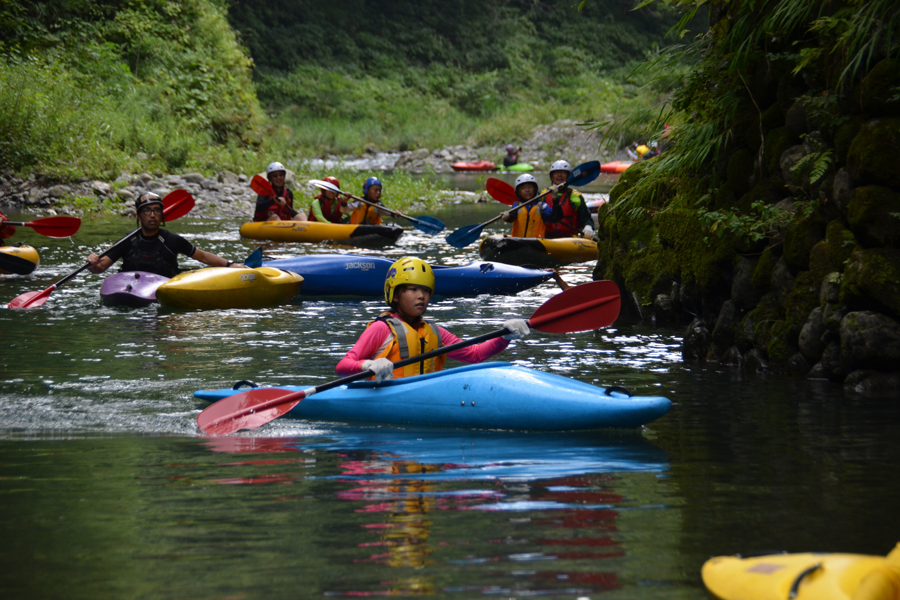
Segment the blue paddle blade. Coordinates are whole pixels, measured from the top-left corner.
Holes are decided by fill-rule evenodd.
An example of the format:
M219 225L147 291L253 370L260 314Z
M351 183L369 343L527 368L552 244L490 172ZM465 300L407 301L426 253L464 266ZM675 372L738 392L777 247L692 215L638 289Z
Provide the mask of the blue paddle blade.
M456 248L462 248L468 246L479 238L485 226L484 224L478 224L463 226L446 237L447 243Z
M591 161L577 166L571 173L566 182L567 186L583 186L595 180L601 172L601 166L599 161Z
M439 233L444 230L445 224L437 218L430 216L422 216L410 219L418 230L434 235Z
M258 247L256 250L249 255L247 257L243 262L244 265L250 268L254 268L261 267L263 258L262 247Z

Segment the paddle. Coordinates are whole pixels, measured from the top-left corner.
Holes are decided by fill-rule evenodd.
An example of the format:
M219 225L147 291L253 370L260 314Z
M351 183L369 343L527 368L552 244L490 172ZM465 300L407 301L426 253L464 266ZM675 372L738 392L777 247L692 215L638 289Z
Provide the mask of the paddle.
M260 175L256 173L251 180L250 184L252 190L261 196L270 196L274 197L276 194L269 181L264 178Z
M308 185L331 191L354 199L385 212L393 216L403 218L409 220L418 229L426 233L433 234L439 233L445 228L445 224L437 218L429 216L411 217L399 212L374 203L343 191L329 182L313 179L308 182Z
M261 426L288 412L303 399L320 392L373 376L373 371L369 370L294 393L278 388L259 388L240 393L221 400L203 410L197 417L198 426L204 433L212 435L224 435ZM612 281L596 281L569 288L553 297L536 310L527 322L531 328L550 333L566 333L596 329L611 325L619 315L620 301L618 287ZM509 330L504 328L393 363L395 369L508 334Z
M87 262L79 268L43 290L34 292L28 292L18 296L8 303L7 308L24 308L41 306L46 302L50 295L56 288L70 280L92 265ZM186 190L178 189L167 195L163 200L163 211L164 219L171 221L186 215L194 207L194 199ZM101 254L101 258L114 249L136 236L142 229L138 228L117 242Z
M23 226L32 228L38 233L48 237L59 238L68 237L76 233L80 227L81 222L80 218L64 216L54 216L34 220L29 222L24 222L0 221L0 226L4 225Z
M486 226L502 218L501 214L481 224L465 226L458 229L446 238L447 243L456 248L463 248L477 240ZM573 186L582 186L596 179L600 172L600 162L592 161L578 166L572 171L567 179L558 189ZM518 208L524 208L536 202L554 190L549 190L522 204ZM508 194L498 191L498 195L506 199ZM502 190L502 186L492 185L495 190ZM488 188L489 194L492 188Z
M260 246L249 255L242 262L246 267L253 268L262 267L263 257L262 246Z
M520 199L515 194L515 188L506 182L495 178L489 178L486 184L486 189L493 198L504 204L511 206ZM559 223L576 233L580 233L577 228L562 221Z
M34 271L37 265L30 261L17 255L0 252L0 269L10 274L21 275L28 274Z

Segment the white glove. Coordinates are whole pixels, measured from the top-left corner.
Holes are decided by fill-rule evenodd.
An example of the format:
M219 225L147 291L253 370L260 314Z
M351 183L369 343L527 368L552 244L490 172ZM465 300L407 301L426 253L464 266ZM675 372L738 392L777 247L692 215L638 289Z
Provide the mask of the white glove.
M587 239L592 239L594 234L594 230L593 229L590 225L586 225L583 230L582 233L583 237Z
M386 358L379 358L375 360L367 360L363 362L362 367L363 371L370 370L374 372L376 382L379 383L385 380L392 378L394 368L392 362Z
M504 328L505 328L511 332L503 337L505 340L513 340L518 339L527 335L530 333L530 328L526 320L522 319L511 319L503 323Z
M503 221L508 222L512 220L511 216L510 211L506 211L500 214Z
M548 190L552 192L552 193L556 193L560 188L562 184L553 184L548 187Z

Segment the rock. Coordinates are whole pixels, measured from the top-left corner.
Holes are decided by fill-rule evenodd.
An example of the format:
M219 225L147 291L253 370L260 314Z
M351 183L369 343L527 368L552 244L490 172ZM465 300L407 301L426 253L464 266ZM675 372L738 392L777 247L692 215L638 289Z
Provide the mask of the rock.
M200 188L211 191L219 191L220 187L217 181L211 178L207 178L200 182Z
M865 123L853 141L847 155L846 165L857 186L872 184L900 188L900 118L873 119Z
M94 192L96 194L104 196L109 196L112 192L112 187L110 184L100 181L91 181L91 188Z
M160 181L152 180L146 183L146 185L149 190L155 192L159 193L162 195L161 191L166 189L166 185Z
M199 184L204 181L206 177L199 173L189 173L181 176L183 180L189 183L195 184Z
M826 226L825 239L817 243L811 250L809 259L810 271L815 282L822 282L829 273L839 273L843 271L845 263L850 257L854 248L857 244L856 239L851 231L845 228L840 219L835 219Z
M818 368L813 369L822 373L829 379L833 381L842 381L845 373L840 342L835 340L827 344L821 358Z
M743 310L748 310L756 305L761 295L754 287L752 283L754 271L759 261L759 258L738 257L735 267L732 281L731 298L737 308Z
M821 226L816 223L814 219L799 215L790 222L786 231L785 237L783 258L795 272L809 269L810 254L815 245L824 238L824 232Z
M736 346L732 345L722 354L719 360L720 363L729 366L741 368L743 362L743 358L740 351Z
M860 368L868 368L887 371L897 370L900 366L900 323L883 314L869 311L858 311L847 314L842 321L840 330L841 350L845 360L845 365L851 369Z
M125 202L129 202L134 200L135 194L130 190L126 188L121 188L123 189L116 190L116 195Z
M799 352L792 355L788 361L787 367L790 374L800 376L807 376L811 369L811 365L803 355L803 354Z
M727 175L728 183L734 191L737 196L741 196L749 192L755 184L755 155L747 149L742 149L735 152L729 160L727 168Z
M817 307L810 313L809 317L801 330L798 343L800 351L805 358L811 362L816 363L821 356L825 346L823 336L826 331L823 316L823 311L821 307Z
M763 353L758 349L754 348L744 355L744 369L753 372L765 372L769 370L769 365Z
M847 212L848 224L855 235L864 245L881 247L885 246L896 247L900 246L900 194L886 187L874 185L870 185L857 188L853 190Z
M139 181L145 185L146 185L146 183L152 180L153 176L150 174L145 172L138 175L137 174L136 182Z
M52 198L60 198L69 195L73 193L73 188L67 185L55 185L47 190L47 195Z
M900 318L900 249L874 248L866 250L858 250L852 254L842 277L840 300L852 310L878 310Z
M853 189L853 183L852 178L847 170L842 168L838 170L835 176L832 187L832 196L834 201L841 213L845 213L850 202Z
M734 303L730 300L726 300L723 304L718 316L715 326L711 334L711 337L714 343L721 347L726 348L734 344L737 310Z
M892 57L878 62L866 75L860 83L859 90L862 109L869 115L873 117L890 116L900 116L900 99L897 94L897 90L900 86L900 60Z
M771 281L771 289L777 296L782 303L785 299L793 286L795 277L791 272L786 260L782 257L776 264L772 272Z
M217 181L224 184L229 185L235 185L239 182L238 175L232 172L228 171L222 171L217 176Z
M238 182L242 184L248 182L249 178L244 174L240 174L238 177Z
M805 180L801 173L795 174L792 170L796 165L808 152L803 144L793 146L784 151L780 157L779 162L779 167L786 186L789 191L794 194L801 193L804 189Z
M708 352L712 343L712 338L708 330L705 322L701 319L695 318L688 327L684 336L682 347L682 356L685 361L695 361L704 359Z
M862 369L851 372L844 381L845 390L870 398L900 398L900 373L883 373L869 369Z
M41 198L44 196L44 191L39 188L31 188L28 192L26 202L29 205L35 205L39 203Z

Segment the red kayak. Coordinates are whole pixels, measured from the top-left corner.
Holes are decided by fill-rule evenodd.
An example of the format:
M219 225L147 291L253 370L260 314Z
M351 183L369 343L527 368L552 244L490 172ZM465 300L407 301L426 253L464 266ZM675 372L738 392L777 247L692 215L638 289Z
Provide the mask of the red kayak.
M496 166L495 163L488 161L476 161L472 162L462 162L452 163L450 166L456 171L489 171L494 170Z
M613 161L615 162L605 163L600 166L601 172L606 173L620 173L624 171L629 167L634 164L632 161Z

